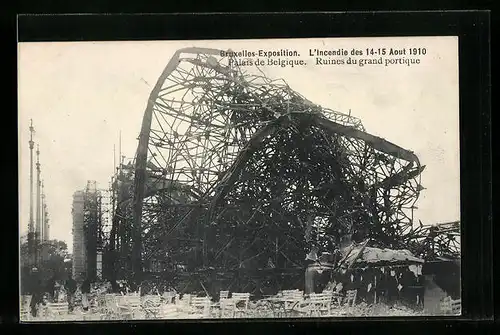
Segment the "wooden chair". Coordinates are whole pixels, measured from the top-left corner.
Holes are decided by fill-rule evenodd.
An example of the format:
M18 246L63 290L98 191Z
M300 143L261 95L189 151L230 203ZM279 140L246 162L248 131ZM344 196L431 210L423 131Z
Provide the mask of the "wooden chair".
M65 317L69 315L69 309L67 301L62 303L47 303L46 307L47 317L53 317L57 319L58 318Z
M302 291L298 290L286 290L288 291L283 291L284 307L285 316L287 316L293 314L301 314L303 311L302 304L304 300L304 296Z
M89 302L89 313L86 314L93 314L91 315L97 314L99 313L102 305L102 296L97 295L95 295L88 298Z
M327 291L323 291L323 293L328 294L331 296L332 301L332 305L335 306L341 307L343 299L342 295L333 290L329 290Z
M190 294L184 294L180 299L181 303L186 304L184 305L190 306L191 304L192 295Z
M174 298L176 297L176 293L174 292L164 292L162 296L164 302L168 304L170 304L174 302Z
M132 308L139 308L141 305L141 297L138 295L127 295L123 297L123 301L124 301L126 305Z
M286 297L290 297L298 299L302 299L304 294L303 295L303 291L298 290L294 290L292 291L283 291L283 296Z
M209 297L193 297L191 300L191 306L194 308L195 314L199 315L202 318L206 318L210 317L211 313L211 302Z
M311 316L315 315L320 316L327 315L331 314L331 306L332 298L329 293L320 293L316 294L311 294L309 298L309 315Z
M229 298L229 291L220 291L219 297L219 301L215 303L211 304L211 314L215 317L222 317L222 305L226 306L227 304L224 303L225 300L226 302Z
M141 310L141 300L139 294L129 294L131 295L126 295L119 297L117 305L120 316L124 317L126 319L133 319L137 311Z
M222 318L234 318L236 314L236 305L233 299L221 299L219 303L220 312L219 316Z
M461 299L456 299L458 300L453 300L451 301L452 313L455 315L460 315L461 313Z
M220 291L220 298L218 299L228 299L229 297L229 291Z
M22 295L20 301L20 321L30 321L31 319L30 307L31 299L31 295Z
M451 306L451 297L447 296L441 300L439 307L440 307L440 311L445 314L451 314L452 309Z
M120 295L112 294L105 294L104 297L104 305L102 309L101 310L101 320L106 320L113 319L119 315L118 304L118 296Z
M141 305L146 314L145 315L146 319L152 318L156 318L156 316L159 312L161 303L161 297L158 295L147 295L142 298L142 300Z
M229 317L235 318L237 314L243 314L247 313L249 301L250 293L232 293L231 298L221 299L219 303L220 309L220 317L224 318Z
M172 304L166 304L161 306L157 317L161 319L178 319L180 315L180 314L176 305Z
M143 304L146 303L152 303L158 305L161 303L161 296L157 295L146 295L141 298Z
M247 314L248 310L249 301L250 295L250 293L232 293L232 295L231 299L233 302L235 307L235 311L234 315L239 314L243 315Z
M449 296L448 296L444 298L440 304L440 308L443 313L446 314L453 314L457 315L461 314L461 299L454 300Z
M24 308L20 309L20 322L26 321L30 321L31 318L30 317L31 315L29 309L25 309Z
M98 295L97 298L96 303L97 301L97 309L100 311L104 310L106 306L106 304L105 295Z
M356 303L357 294L357 290L349 290L346 292L346 296L344 300L344 305L349 306L347 307L351 306L351 307L355 305Z

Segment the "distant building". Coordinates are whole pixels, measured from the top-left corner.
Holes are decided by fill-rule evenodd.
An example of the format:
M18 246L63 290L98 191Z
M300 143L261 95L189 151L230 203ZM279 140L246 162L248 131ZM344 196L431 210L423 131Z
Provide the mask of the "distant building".
M73 204L72 208L73 222L72 235L73 233L73 257L72 272L74 280L82 280L82 273L84 273L86 269L86 251L84 231L84 201L85 191L78 191L73 194Z

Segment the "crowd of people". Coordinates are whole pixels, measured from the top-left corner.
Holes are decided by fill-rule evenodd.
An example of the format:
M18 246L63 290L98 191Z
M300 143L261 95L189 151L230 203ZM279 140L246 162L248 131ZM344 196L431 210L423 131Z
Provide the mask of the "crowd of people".
M41 306L46 305L47 302L67 302L69 312L73 312L77 305L84 311L88 311L96 295L109 293L126 295L131 292L140 292L141 295L148 294L162 294L164 290L162 285L150 282L145 282L140 285L136 285L133 281L118 280L112 280L104 281L91 279L82 274L83 280L78 281L73 278L71 273L68 273L64 279L58 279L53 276L46 280L43 279L41 273L37 268L32 268L30 274L26 294L31 295L30 306L30 312L33 317L37 317Z
M72 311L74 307L74 296L78 287L77 283L70 274L64 282L57 281L52 277L44 283L37 268L32 269L30 284L31 284L27 292L31 294L30 308L30 312L33 317L37 317L40 305L44 305L48 302L58 302L65 299L68 303L69 310ZM85 286L82 282L82 294L86 285Z
M30 312L33 317L37 317L39 312L40 306L44 305L48 302L68 302L68 309L70 312L74 311L75 305L75 297L78 290L81 295L81 306L84 311L88 311L90 306L89 297L91 290L91 280L83 275L84 280L78 283L73 277L71 273L67 274L67 277L63 280L58 280L53 276L47 280L43 280L40 273L37 268L33 268L30 275L28 292L31 296L30 307Z

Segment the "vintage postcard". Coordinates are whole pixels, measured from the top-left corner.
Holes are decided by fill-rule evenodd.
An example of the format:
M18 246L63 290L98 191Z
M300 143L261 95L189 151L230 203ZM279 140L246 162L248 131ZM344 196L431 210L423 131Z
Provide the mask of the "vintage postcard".
M382 316L461 315L458 37L355 38L19 43L20 279L20 321L273 318L328 318Z

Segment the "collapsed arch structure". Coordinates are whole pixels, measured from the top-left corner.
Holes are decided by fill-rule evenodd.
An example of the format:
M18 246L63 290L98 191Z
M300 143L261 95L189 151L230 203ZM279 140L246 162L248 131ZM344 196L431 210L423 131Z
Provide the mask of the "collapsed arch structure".
M335 248L347 236L355 239L372 238L383 247L406 248L414 230L412 212L421 190L420 175L424 168L414 153L367 132L359 119L318 106L294 91L283 81L246 73L229 57L221 57L221 50L198 48L187 48L177 51L166 67L152 91L144 115L134 165L129 165L123 172L110 241L111 250L122 249L122 261L128 270L138 275L142 273L144 264L152 260L161 260L169 269L184 269L192 284L207 290L220 288L254 291L267 287L280 288L296 285L302 278L305 254L314 248Z

